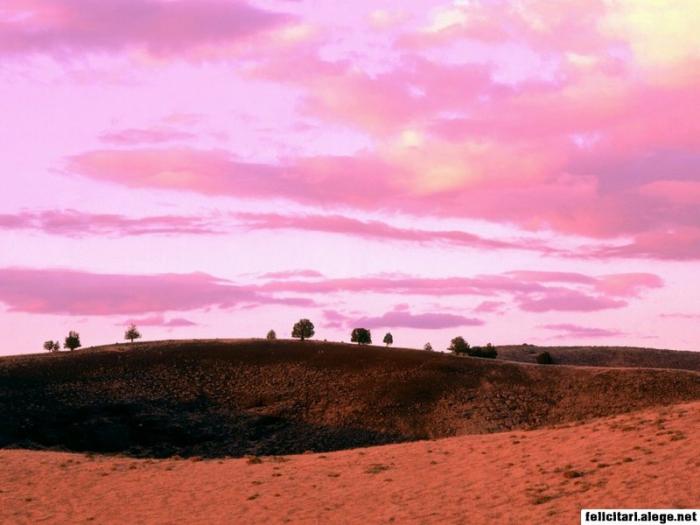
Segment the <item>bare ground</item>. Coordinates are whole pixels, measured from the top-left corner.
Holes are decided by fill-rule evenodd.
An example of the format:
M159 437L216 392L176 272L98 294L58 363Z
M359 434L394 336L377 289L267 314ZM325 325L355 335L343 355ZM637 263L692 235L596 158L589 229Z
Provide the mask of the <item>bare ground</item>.
M255 457L235 459L136 459L123 457L19 450L0 450L0 522L21 524L48 523L304 523L448 523L483 524L577 523L581 507L690 508L700 504L700 401L555 428L458 437L328 453L278 457Z
M700 399L700 373L665 369L604 368L532 365L417 351L319 342L210 340L206 341L171 341L112 346L55 355L0 358L0 446L122 453L137 457L199 456L210 457L287 454L328 451L456 435L530 429L628 412L642 408Z

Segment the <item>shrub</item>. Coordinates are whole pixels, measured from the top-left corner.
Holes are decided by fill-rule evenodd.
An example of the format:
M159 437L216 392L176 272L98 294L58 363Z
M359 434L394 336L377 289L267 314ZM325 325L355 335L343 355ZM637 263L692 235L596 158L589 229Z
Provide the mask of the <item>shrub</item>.
M351 337L351 342L356 342L359 344L371 344L372 340L371 339L371 334L370 330L363 328L356 328L352 330Z
M383 339L383 341L386 345L387 347L393 344L393 337L391 333L386 333L386 334Z
M489 342L485 347L472 347L467 351L468 355L473 357L490 358L497 358L497 351L495 347Z
M536 356L536 362L539 364L545 365L554 364L554 361L550 353L546 351L543 351Z
M267 340L272 341L277 339L276 333L275 331L271 329L267 334L266 337Z
M72 351L82 346L80 341L80 337L78 333L74 331L70 331L68 336L65 339L64 344L64 348L67 348Z
M60 345L58 341L53 341L49 340L44 342L43 347L46 350L50 352L56 352L60 351Z
M459 336L452 339L449 348L448 346L448 351L449 351L457 355L468 353L470 348L469 344L465 341L463 337Z
M427 342L424 346L424 350L426 351L433 352L434 350L430 342Z
M132 344L135 339L141 338L141 334L140 333L134 324L131 324L127 331L125 332L124 337L127 341L128 339Z
M303 341L308 338L313 337L315 333L313 324L310 320L306 319L301 319L293 326L292 335L293 338L297 338Z

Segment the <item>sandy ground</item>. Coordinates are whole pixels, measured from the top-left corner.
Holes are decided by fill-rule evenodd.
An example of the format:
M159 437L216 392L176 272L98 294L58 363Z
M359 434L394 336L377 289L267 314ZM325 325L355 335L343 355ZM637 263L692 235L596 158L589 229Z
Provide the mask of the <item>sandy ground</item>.
M700 401L598 420L581 425L531 431L469 436L331 453L295 456L214 460L138 460L121 457L15 450L0 451L0 523L9 523L349 523L578 523L581 507L691 508L700 506Z

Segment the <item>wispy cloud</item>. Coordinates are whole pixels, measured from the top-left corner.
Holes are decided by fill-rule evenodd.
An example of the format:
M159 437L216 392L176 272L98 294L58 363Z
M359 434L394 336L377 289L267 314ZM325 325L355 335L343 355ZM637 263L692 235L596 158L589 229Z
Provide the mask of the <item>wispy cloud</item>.
M599 328L586 327L568 323L564 323L560 324L556 324L542 325L541 328L558 332L557 338L571 338L573 339L590 338L619 337L624 335L624 332L614 330Z

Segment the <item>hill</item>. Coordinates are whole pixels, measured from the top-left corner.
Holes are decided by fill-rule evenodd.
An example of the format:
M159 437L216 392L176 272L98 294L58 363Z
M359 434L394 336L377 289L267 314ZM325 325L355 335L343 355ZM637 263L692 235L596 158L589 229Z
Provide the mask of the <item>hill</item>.
M22 450L0 450L0 523L200 523L293 524L444 523L578 523L581 508L694 508L700 500L700 433L700 402L663 407L556 428L460 437L317 454L240 459L144 459Z
M538 346L526 345L510 345L498 347L498 359L529 363L535 363L536 356L543 351L549 352L556 364L580 366L654 368L664 368L700 371L700 352L655 349L651 348L592 346Z
M248 340L243 341L199 340L116 345L61 354L4 358L0 362L0 446L53 447L79 451L121 452L137 456L239 456L247 454L284 454L332 450L428 438L532 428L622 413L640 408L700 399L700 374L681 370L584 368L530 365L409 350L354 346L338 343Z

